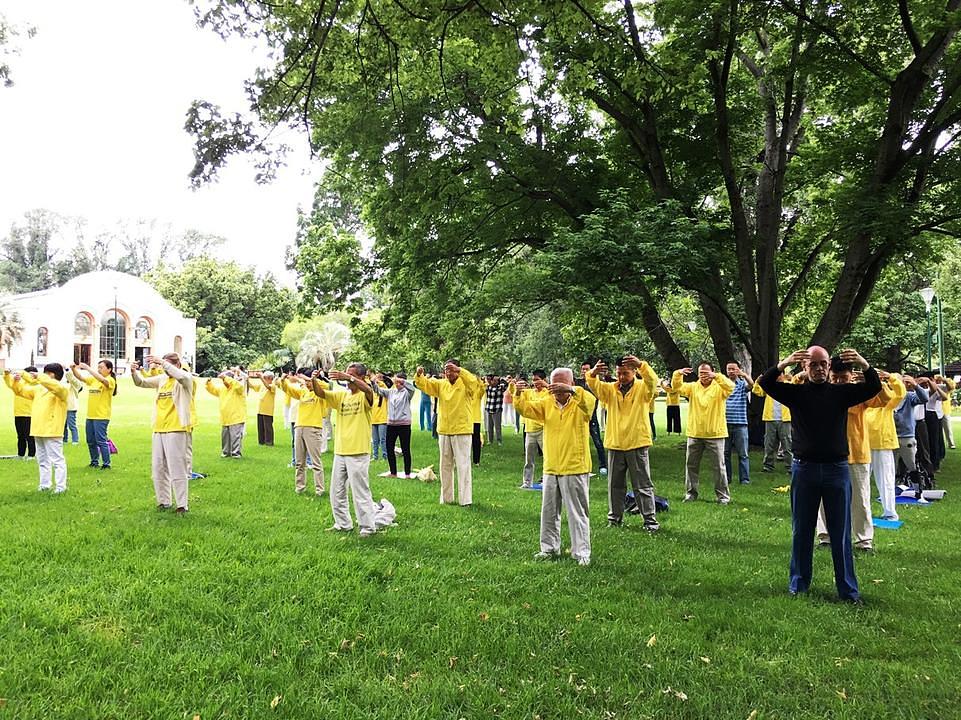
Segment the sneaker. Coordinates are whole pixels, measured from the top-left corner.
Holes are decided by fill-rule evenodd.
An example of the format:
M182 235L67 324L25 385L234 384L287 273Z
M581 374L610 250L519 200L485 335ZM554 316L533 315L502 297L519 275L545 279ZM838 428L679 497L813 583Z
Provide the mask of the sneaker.
M722 505L726 505L725 506L730 504L730 499L720 499L716 501L719 503L718 504Z
M866 606L863 600L860 596L855 598L843 598L842 601L843 602L859 608Z
M519 489L531 490L533 488L532 484L529 484L525 483L520 486L519 485Z
M605 467L603 467L599 469L599 474L601 475L605 475L605 477L608 473L608 469Z
M111 465L107 464L105 465L103 465L99 468L102 470L111 470Z
M91 462L90 464L89 462L89 467L94 468L99 468L99 463L97 462Z
M155 509L159 512L167 511L171 509L173 505L169 504L158 504Z
M828 541L819 541L817 545L817 549L822 550L829 550L831 547L831 543Z
M53 494L62 494L66 492L67 488L63 487L65 488L57 488L53 490Z
M660 529L660 526L657 522L653 524L644 524L644 530L651 534L657 533Z
M335 525L333 525L325 529L325 532L351 532L353 529L353 527L342 527Z
M187 508L183 507L177 507L175 511L175 514L182 516L187 514L188 510Z
M686 493L683 499L683 502L687 502L696 501L698 496L697 493Z
M580 566L589 566L591 561L589 557L583 557L577 559L577 564Z
M559 552L549 552L541 551L533 555L533 559L540 561L557 559L559 556Z
M41 486L39 487L38 488L38 492L47 492L51 490L52 488L48 486Z
M608 527L614 527L618 528L622 527L623 523L622 519L608 519L608 524L607 522Z
M743 485L747 485L750 484L751 481L748 479L743 479L738 482Z
M875 555L875 550L872 546L868 545L866 546L854 546L853 550L857 553L865 555Z
M775 468L773 467L763 466L762 468L762 472L766 473L770 473L775 472Z
M364 538L373 536L376 532L375 530L366 528L362 528L359 532L359 537Z

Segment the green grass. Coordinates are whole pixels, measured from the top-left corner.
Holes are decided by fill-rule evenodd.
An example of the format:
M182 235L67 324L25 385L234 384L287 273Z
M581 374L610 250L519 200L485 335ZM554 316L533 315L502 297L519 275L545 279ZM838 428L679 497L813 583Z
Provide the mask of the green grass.
M771 491L788 476L755 474L754 485L734 488L730 508L705 501L681 506L683 453L676 438L661 439L651 454L656 490L673 502L658 536L647 536L633 516L622 530L605 528L606 490L602 477L592 482L593 565L581 569L570 560L536 563L540 494L520 491L521 441L509 430L503 448L487 449L474 481L474 508L438 506L438 484L372 478L373 495L395 502L399 526L369 539L323 532L332 523L328 500L294 495L286 434L277 422L279 448L258 448L252 422L242 461L221 459L214 400L201 395L202 426L195 434L195 468L211 476L192 485L189 517L156 512L149 474L149 394L122 381L111 432L121 451L110 474L86 469L86 447L68 446L69 492L60 498L36 492L36 465L0 460L0 718L513 718L958 718L961 714L958 511L958 453L952 453L942 475L949 498L929 508L905 507L903 530L877 532L877 555L856 560L867 608L860 610L835 602L829 553L817 552L812 596L793 600L786 592L790 531L788 496ZM14 447L10 395L0 396L0 449ZM427 434L414 431L415 465L436 462L437 447Z

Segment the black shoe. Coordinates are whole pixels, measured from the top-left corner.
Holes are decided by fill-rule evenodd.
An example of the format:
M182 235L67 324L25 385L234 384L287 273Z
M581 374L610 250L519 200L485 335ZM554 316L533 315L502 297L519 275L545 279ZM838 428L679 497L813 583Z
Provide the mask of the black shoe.
M167 511L171 509L173 505L167 504L158 504L156 509L160 512Z
M94 468L98 468L100 467L99 463L95 462L91 462L90 464L89 462L89 467Z
M843 598L842 601L843 602L860 608L865 606L864 600L860 597L855 598Z
M111 465L107 464L108 465L103 465L99 468L102 470L111 470Z

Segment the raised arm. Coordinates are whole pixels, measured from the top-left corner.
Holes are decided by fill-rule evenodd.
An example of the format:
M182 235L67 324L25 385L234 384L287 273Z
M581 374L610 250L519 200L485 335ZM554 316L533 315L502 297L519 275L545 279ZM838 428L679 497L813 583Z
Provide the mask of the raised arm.
M37 378L38 383L60 399L66 401L68 396L68 391L67 386L55 380L44 373L40 373Z
M145 378L140 371L140 366L136 363L131 363L131 377L135 385L139 387L155 389L158 388L163 384L164 380L162 375L153 375Z

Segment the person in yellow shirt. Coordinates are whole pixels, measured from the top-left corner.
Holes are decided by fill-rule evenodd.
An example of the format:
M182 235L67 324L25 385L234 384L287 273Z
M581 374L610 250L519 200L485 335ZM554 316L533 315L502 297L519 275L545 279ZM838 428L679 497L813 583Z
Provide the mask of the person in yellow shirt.
M524 433L525 461L523 472L521 489L532 489L537 456L543 452L543 424L531 417L522 416L522 420ZM528 394L528 401L540 401L546 399L549 395L546 371L536 369L532 374L532 387L527 387L523 390L518 390L518 394ZM517 398L512 392L511 396Z
M762 466L762 472L774 472L778 449L783 448L783 457L786 471L790 472L793 459L791 436L791 418L790 409L768 396L759 383L755 381L752 390L753 394L764 399L762 418L765 426L764 447ZM778 382L790 382L790 377L782 373L778 378Z
M67 386L63 384L64 368L60 363L48 363L43 367L43 372L37 375L35 385L28 385L19 374L14 376L14 387L16 392L32 399L31 416L31 433L35 440L39 470L39 491L49 491L55 482L54 493L59 494L67 490L67 467L63 452L63 441L62 436L67 410Z
M295 492L301 495L306 489L306 475L307 461L311 461L315 491L318 496L325 492L323 464L321 458L325 431L323 425L324 417L328 409L327 403L313 391L314 380L320 376L320 371L315 371L309 376L303 373L295 376L289 374L282 379L280 385L283 392L296 402L296 414L293 419L294 427L294 440Z
M438 400L437 426L440 454L439 472L441 488L440 503L454 503L453 469L456 464L458 480L458 499L461 506L472 505L472 471L470 455L474 421L474 407L479 401L477 394L483 383L479 378L460 366L456 360L450 358L444 366L444 378L432 378L425 375L423 367L417 367L414 386Z
M86 384L88 389L85 433L90 459L90 467L95 468L99 466L103 469L111 469L111 458L107 434L112 412L112 399L117 393L117 382L112 361L108 359L101 359L95 370L85 363L75 364L72 369L79 379Z
M258 402L257 422L258 444L262 446L274 446L274 429L273 425L275 413L277 384L274 383L274 373L268 369L261 372L257 371L249 373L249 387L260 394Z
M375 392L373 404L371 440L372 444L372 461L380 458L387 459L387 451L386 444L388 413L388 400ZM387 389L387 384L371 375L364 380L368 385L382 389Z
M892 397L890 387L882 382L881 390L877 396L847 409L847 436L849 452L848 461L851 479L851 496L850 505L851 531L854 539L853 548L867 553L873 550L874 529L871 510L870 473L871 453L868 426L864 418L868 409L884 407ZM852 365L835 356L831 361L828 381L833 384L849 384L859 382ZM817 534L819 545L825 547L831 544L824 507L823 500L818 511Z
M883 519L898 520L895 495L896 463L896 451L900 448L894 420L894 412L906 395L906 388L899 375L878 371L882 382L882 391L887 391L890 396L889 402L880 407L871 407L865 413L865 423L867 427L871 452L871 471L881 499Z
M221 424L222 457L240 458L242 454L242 447L246 417L246 407L245 384L238 370L228 370L219 374L217 378L208 379L205 386L207 391L218 398Z
M188 499L189 483L192 472L192 431L196 423L195 382L191 374L182 368L178 353L170 353L162 357L148 356L144 359L149 367L162 369L162 374L145 377L140 373L139 363L131 364L131 374L134 384L139 387L155 389L157 393L153 417L152 456L152 475L158 511L172 508L172 498L176 503L176 514L186 514L189 509Z
M72 440L72 444L79 445L79 433L76 419L79 406L79 393L83 391L84 387L83 383L78 379L70 368L65 369L65 378L67 382L68 391L67 410L67 418L63 433L63 441L65 445L68 441L68 436Z
M534 557L539 560L559 557L561 552L561 507L567 510L572 557L580 566L590 565L591 551L589 513L589 478L592 465L589 425L596 403L594 396L583 388L574 386L573 371L567 368L557 368L552 373L548 399L534 400L524 390L523 381L515 387L521 391L519 395L512 390L516 410L524 416L542 423L544 436L544 465L543 488L540 522L540 550Z
M665 380L661 382L661 387L664 391L666 396L666 414L667 434L677 433L679 436L682 432L680 406L680 393L673 390L669 381Z
M698 496L700 463L705 451L710 455L711 470L714 474L716 501L724 506L730 502L724 459L724 441L727 436L726 411L726 399L734 391L734 383L722 373L716 372L710 363L705 362L698 366L698 380L694 382L683 382L684 376L693 372L691 368L675 370L672 376L671 387L689 400L685 487L686 491L684 502L696 500Z
M608 374L608 365L601 359L586 376L588 387L607 410L608 420L605 442L608 458L608 523L612 526L622 525L626 490L626 479L629 474L637 505L643 518L645 530L654 533L660 528L655 516L654 489L650 474L649 449L652 443L648 414L651 399L654 395L658 379L656 374L649 364L630 354L616 361L615 382L605 382L600 379Z
M34 458L36 454L36 446L35 441L30 431L30 427L32 408L32 398L16 390L14 384L14 374L5 368L3 376L5 384L13 391L13 410L15 429L17 437L18 457L22 460L26 461ZM37 367L28 365L19 375L24 385L31 385L36 384Z
M312 388L317 397L338 413L334 434L334 459L332 473L330 499L334 523L330 529L334 531L350 531L354 527L349 511L347 490L349 486L360 537L369 537L376 532L374 503L371 494L369 477L372 413L375 394L364 379L367 375L367 367L362 363L351 363L343 373L332 369L328 374L332 380L348 382L349 391L331 389L315 375L312 379Z
M949 449L956 449L952 425L952 407L953 403L952 398L957 385L953 379L939 375L936 375L935 381L945 386L946 396L943 401L943 414L941 418L942 428L946 444Z
M652 445L656 438L656 425L655 421L656 399L660 392L660 383L658 379L653 390L649 406L649 422L651 430Z

